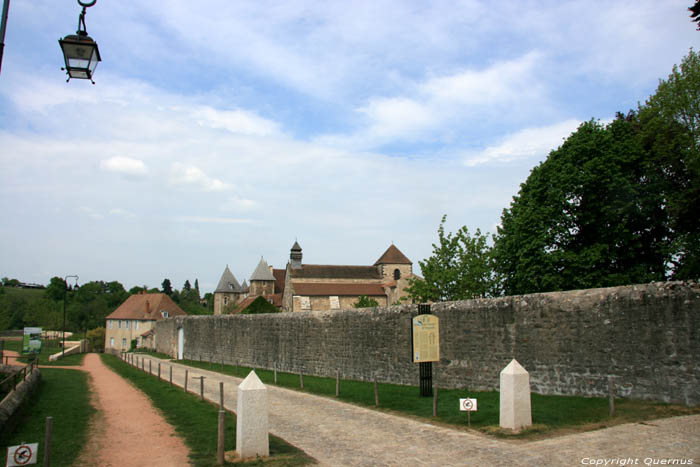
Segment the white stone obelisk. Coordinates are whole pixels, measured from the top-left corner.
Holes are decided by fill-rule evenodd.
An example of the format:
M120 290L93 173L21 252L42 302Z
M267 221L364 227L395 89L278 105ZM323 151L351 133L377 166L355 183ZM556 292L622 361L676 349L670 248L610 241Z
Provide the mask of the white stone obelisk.
M269 455L268 414L267 390L254 371L251 371L238 388L236 440L236 451L239 457L244 459L258 456L265 457Z
M516 430L532 425L529 374L514 358L500 373L500 427Z

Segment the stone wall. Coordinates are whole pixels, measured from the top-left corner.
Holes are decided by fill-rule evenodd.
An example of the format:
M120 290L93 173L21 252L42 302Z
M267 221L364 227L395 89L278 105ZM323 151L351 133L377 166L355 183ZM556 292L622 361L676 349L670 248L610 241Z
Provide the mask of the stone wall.
M432 305L432 312L440 318L441 361L434 369L442 388L498 389L500 370L515 357L530 373L532 389L539 394L606 395L608 376L614 376L618 394L628 397L700 405L700 286L695 283L668 282L619 287L441 303ZM402 305L387 308L257 315L177 317L158 322L156 326L157 350L175 356L177 351L177 329L184 328L184 358L221 361L264 368L318 375L334 376L337 368L343 378L370 380L376 375L379 381L418 385L418 366L411 362L411 317L417 314L417 305Z

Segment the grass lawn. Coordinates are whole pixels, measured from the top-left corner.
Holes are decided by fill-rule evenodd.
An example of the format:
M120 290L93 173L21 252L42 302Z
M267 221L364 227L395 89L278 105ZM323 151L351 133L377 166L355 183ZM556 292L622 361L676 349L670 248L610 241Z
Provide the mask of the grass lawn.
M41 352L39 353L40 365L80 366L82 363L83 355L74 355L65 357L53 362L49 362L49 356L59 352L62 350L62 340L58 339L47 339L43 341ZM4 348L7 350L11 350L22 354L22 350L23 342L20 340L4 340ZM19 358L19 362L29 362L28 354Z
M38 389L23 407L18 424L12 433L0 433L0 465L6 465L7 446L14 446L23 442L32 443L39 442L38 465L42 465L44 453L45 422L47 416L53 417L52 442L52 452L51 457L52 465L61 466L71 465L79 454L87 439L88 422L95 410L90 404L87 374L76 370L52 369L41 369L42 379Z
M433 417L433 397L419 397L419 387L379 383L379 409L406 416L420 418L428 421L460 428L468 428L468 417L466 412L459 411L459 399L469 397L478 399L478 411L471 413L471 427L492 435L503 437L523 437L530 438L597 429L617 424L699 413L700 407L693 407L627 399L615 399L615 417L609 418L609 403L607 398L589 398L569 396L547 396L536 394L531 395L533 426L516 434L499 428L499 393L495 391L477 391L438 389L438 417ZM375 407L373 383L341 380L339 400L371 408ZM304 392L335 398L335 378L324 378L304 375ZM252 368L181 359L178 363L240 377L246 377ZM301 391L299 375L278 372L277 385ZM273 371L256 369L256 373L265 384L275 384Z
M206 401L200 401L198 396L185 392L180 388L170 386L167 381L159 380L129 365L112 355L102 354L103 362L124 378L130 381L140 390L146 394L183 439L191 451L190 461L197 466L216 466L218 406ZM264 461L260 460L244 463L243 465L296 466L312 464L313 460L301 451L276 437L270 435L270 458ZM226 451L235 450L235 416L227 412L226 423Z

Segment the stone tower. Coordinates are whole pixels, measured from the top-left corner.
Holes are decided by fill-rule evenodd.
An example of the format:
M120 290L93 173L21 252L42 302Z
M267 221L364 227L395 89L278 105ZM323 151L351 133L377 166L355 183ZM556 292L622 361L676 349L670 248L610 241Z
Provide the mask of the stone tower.
M243 290L227 265L214 292L214 314L222 314L225 306L232 303L239 303L243 297Z
M389 304L393 304L405 295L404 290L408 285L408 278L412 277L412 262L392 243L382 256L375 262L374 266L378 267L383 278L384 283L388 286L387 294Z
M272 273L272 269L262 257L259 263L250 279L250 283L249 296L254 297L264 295L270 295L274 294L275 277Z
M301 269L302 265L302 249L296 240L290 251L290 260L292 269Z

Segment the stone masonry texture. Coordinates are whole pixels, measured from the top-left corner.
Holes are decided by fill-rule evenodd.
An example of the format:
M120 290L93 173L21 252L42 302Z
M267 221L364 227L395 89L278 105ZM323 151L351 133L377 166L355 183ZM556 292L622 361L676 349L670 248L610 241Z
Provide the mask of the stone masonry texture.
M432 311L440 320L440 361L432 370L440 387L479 390L498 389L500 372L514 357L529 372L532 392L543 394L603 396L608 395L608 377L613 376L618 396L695 405L700 404L700 285L693 282L667 282L638 285L440 303L431 305ZM178 317L156 322L156 350L176 356L178 328L184 328L184 358L228 363L298 373L334 377L338 369L342 378L396 383L418 385L418 365L411 362L411 318L419 313L415 304L370 309L270 314Z

